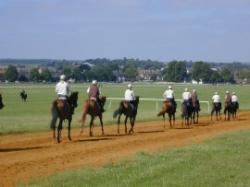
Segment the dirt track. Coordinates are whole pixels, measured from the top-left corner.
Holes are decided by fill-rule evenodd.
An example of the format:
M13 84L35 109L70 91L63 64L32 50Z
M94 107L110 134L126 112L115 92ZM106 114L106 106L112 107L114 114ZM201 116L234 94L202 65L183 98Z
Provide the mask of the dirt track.
M199 143L205 139L227 132L236 131L243 129L250 129L250 112L241 112L237 120L233 121L227 121L211 122L208 117L202 117L198 126L194 126L190 129L181 129L181 122L177 120L176 128L172 129L167 128L163 130L163 122L150 122L137 124L135 129L136 133L132 135L123 135L123 128L121 136L116 134L116 126L105 127L105 136L100 136L100 127L95 127L95 137L91 138L88 135L88 128L82 136L79 135L79 129L73 130L72 135L73 141L69 142L66 137L67 129L63 129L63 142L57 145L51 138L52 133L35 133L16 135L0 136L0 186L14 186L21 181L27 181L33 177L42 176L69 169L81 168L85 166L97 167L109 162L113 162L121 159L128 158L138 152L143 151L152 152L173 147L196 143Z

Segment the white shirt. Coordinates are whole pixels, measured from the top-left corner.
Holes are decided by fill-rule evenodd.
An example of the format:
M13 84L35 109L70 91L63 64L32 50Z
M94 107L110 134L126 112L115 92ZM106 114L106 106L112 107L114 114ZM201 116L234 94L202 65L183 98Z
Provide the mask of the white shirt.
M219 103L220 101L220 96L218 95L213 95L212 99L213 101L213 103Z
M135 95L133 90L127 89L126 90L124 96L126 101L131 101L135 100Z
M191 97L191 93L186 91L184 93L183 91L182 97L184 101L186 101L190 99Z
M69 93L69 88L68 83L64 81L59 81L61 82L58 82L55 88L55 92L59 95L67 96Z
M166 90L163 94L163 97L167 99L173 99L174 97L174 91L170 89Z
M237 102L238 101L238 97L236 95L232 95L231 98L232 103L233 102Z

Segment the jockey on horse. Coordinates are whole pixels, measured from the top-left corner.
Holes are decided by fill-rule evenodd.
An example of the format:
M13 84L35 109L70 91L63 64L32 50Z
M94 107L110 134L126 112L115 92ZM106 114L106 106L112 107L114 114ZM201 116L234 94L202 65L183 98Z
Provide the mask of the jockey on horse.
M212 97L213 105L213 109L214 111L217 105L220 107L218 108L221 108L220 95L219 97L218 92L215 92L213 96Z
M57 93L58 99L62 105L63 109L64 107L65 115L69 113L70 113L70 108L68 100L68 98L70 91L68 83L65 80L65 75L61 75L60 77L60 81L56 84L55 91Z
M163 93L163 98L164 98L166 102L170 102L174 107L174 111L176 111L176 103L174 97L174 91L173 91L171 86L168 86L168 89L164 91L166 92Z
M136 111L135 100L135 94L132 88L132 84L128 84L128 88L125 90L124 97L125 102L128 102L130 105L133 111Z
M193 89L191 96L192 101L192 105L193 107L197 107L198 111L200 111L200 105L197 93L195 89Z
M87 90L88 98L90 100L95 102L99 110L99 111L104 112L104 108L102 107L104 107L101 101L100 100L100 95L101 93L97 84L97 81L95 80L93 80L91 85L89 86Z
M189 106L191 103L192 105L192 96L190 92L189 93L188 88L185 88L185 90L182 95L183 100L183 104L186 104L184 105Z
M232 92L231 101L234 106L236 106L236 110L239 109L238 97L236 96L235 92Z

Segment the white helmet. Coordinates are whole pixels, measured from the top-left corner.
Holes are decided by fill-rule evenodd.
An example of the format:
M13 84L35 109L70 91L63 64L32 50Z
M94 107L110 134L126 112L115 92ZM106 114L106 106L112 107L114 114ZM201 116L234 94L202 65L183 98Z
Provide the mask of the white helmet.
M60 80L65 80L65 75L63 73L60 77Z
M226 94L229 94L229 91L226 91Z
M167 87L170 89L172 89L172 86L170 85Z
M188 90L188 88L185 88L186 93Z
M215 95L219 94L217 93L219 92L214 92Z
M95 81L94 79L92 82L93 85L96 85L97 83L96 79Z
M235 95L235 92L232 92L232 95Z
M128 88L131 89L132 88L132 84L128 84Z
M196 89L193 89L193 93L196 93Z

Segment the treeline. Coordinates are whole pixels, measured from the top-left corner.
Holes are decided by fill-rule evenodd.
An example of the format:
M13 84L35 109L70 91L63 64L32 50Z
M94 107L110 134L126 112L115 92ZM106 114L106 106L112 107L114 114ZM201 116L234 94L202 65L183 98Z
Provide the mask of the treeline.
M177 61L177 60L166 63L157 61L150 60L128 59L130 58L116 59L112 60L104 58L100 58L96 59L88 59L83 61L69 60L30 60L26 63L26 60L21 60L21 63L17 60L0 60L0 64L7 64L13 62L7 68L1 80L6 80L12 82L17 81L29 81L42 82L40 81L50 82L57 81L60 74L65 74L68 79L72 79L76 81L90 81L93 79L100 81L133 81L140 80L163 81L178 82L201 81L205 83L232 83L250 80L250 64L238 63L212 63L201 61L194 62L190 61ZM30 66L31 62L41 62L37 64ZM20 63L22 65L22 70L20 70ZM29 65L23 67L25 63Z

